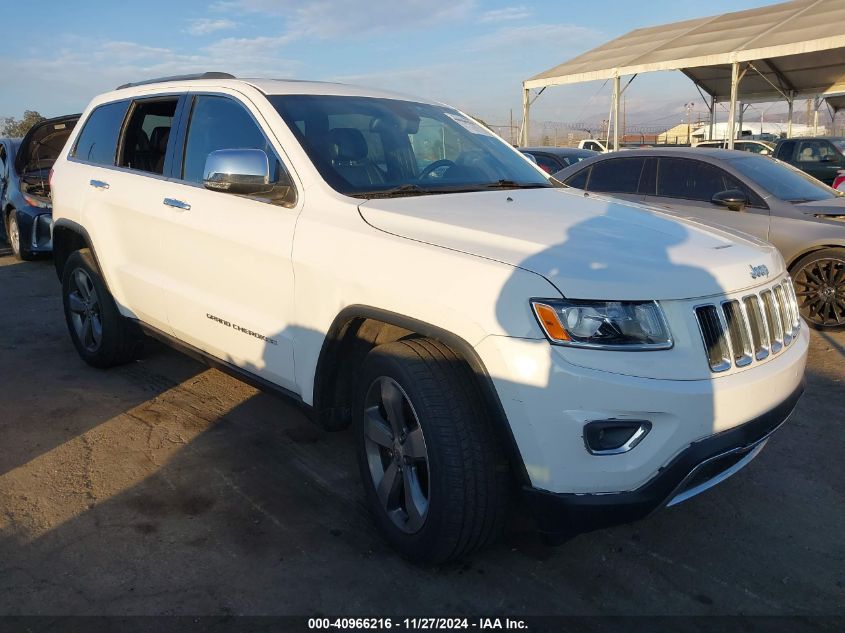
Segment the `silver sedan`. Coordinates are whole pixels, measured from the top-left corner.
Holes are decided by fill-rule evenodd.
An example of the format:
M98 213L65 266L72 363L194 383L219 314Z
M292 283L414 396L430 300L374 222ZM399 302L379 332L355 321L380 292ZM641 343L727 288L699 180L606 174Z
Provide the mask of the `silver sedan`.
M699 148L654 148L599 155L582 161L555 174L556 178L571 187L612 196L661 208L711 224L740 231L773 243L781 252L795 282L803 316L815 328L845 329L845 196L789 165L771 158L746 152Z

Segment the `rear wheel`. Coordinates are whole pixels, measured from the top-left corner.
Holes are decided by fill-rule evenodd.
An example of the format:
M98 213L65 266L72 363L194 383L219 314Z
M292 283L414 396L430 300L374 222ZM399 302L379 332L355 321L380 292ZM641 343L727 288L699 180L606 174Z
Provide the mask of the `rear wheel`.
M809 254L797 262L791 270L802 316L815 329L843 329L845 325L845 248L828 248Z
M439 563L460 558L492 541L499 534L504 518L510 483L507 463L497 437L484 416L485 408L472 371L451 349L438 341L422 338L384 344L372 350L363 363L356 402L356 433L360 471L368 502L378 526L389 542L406 557L414 561Z
M83 249L71 253L64 267L62 283L64 311L70 336L79 354L88 364L100 368L105 368L125 363L133 359L140 349L141 337L136 331L132 323L120 315L116 305L104 282L94 259L89 249Z

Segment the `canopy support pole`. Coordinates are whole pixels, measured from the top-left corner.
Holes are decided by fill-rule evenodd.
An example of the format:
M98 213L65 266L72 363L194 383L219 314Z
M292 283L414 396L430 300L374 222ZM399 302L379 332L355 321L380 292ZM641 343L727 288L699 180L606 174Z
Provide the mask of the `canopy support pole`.
M739 82L739 63L735 61L731 65L731 90L728 121L728 128L729 134L727 140L727 148L733 150L737 115L737 101Z
M529 89L524 87L523 90L523 113L522 132L520 142L521 147L529 147L529 131L530 109L531 103Z
M788 108L787 131L787 138L792 138L792 127L794 104L794 92L792 89L789 93L788 102Z
M620 78L618 74L614 76L613 95L613 147L614 151L619 151L620 147L619 142L619 126L620 104Z
M716 100L715 95L711 95L709 107L710 109L710 114L709 133L708 140L713 140L715 126L716 120Z

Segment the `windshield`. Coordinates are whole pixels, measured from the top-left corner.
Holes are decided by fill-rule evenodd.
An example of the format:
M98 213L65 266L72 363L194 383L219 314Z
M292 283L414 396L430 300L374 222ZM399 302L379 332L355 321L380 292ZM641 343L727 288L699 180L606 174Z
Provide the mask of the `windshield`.
M347 195L362 197L383 197L497 189L551 187L551 183L541 172L487 128L455 110L446 107L400 100L351 96L302 95L278 95L267 97L296 136L323 178L336 190Z
M832 142L834 145L839 151L841 153L845 154L845 139L833 139Z
M835 198L839 195L833 190L814 178L789 165L764 156L750 155L742 157L727 159L727 162L739 172L758 185L768 193L779 199L792 202L802 202L826 200Z

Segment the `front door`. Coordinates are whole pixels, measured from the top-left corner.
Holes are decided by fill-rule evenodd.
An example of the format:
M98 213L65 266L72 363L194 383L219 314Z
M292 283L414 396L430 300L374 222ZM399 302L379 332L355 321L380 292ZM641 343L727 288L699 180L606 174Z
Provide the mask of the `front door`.
M770 220L769 211L762 199L729 174L715 165L694 159L660 157L657 168L656 195L645 196L645 202L671 210L683 215L694 217L708 224L735 229L764 240L768 239ZM711 201L714 194L731 189L744 190L751 203L742 211L733 211L721 206L715 205Z
M206 160L210 152L222 149L261 149L267 153L274 181L286 172L261 123L262 116L249 101L224 94L193 94L184 135L184 157L159 204L167 211L169 224L163 238L163 254L169 273L165 284L168 318L174 336L220 359L292 391L296 391L293 358L293 272L290 252L299 208L289 199L258 198L205 189L202 180Z

